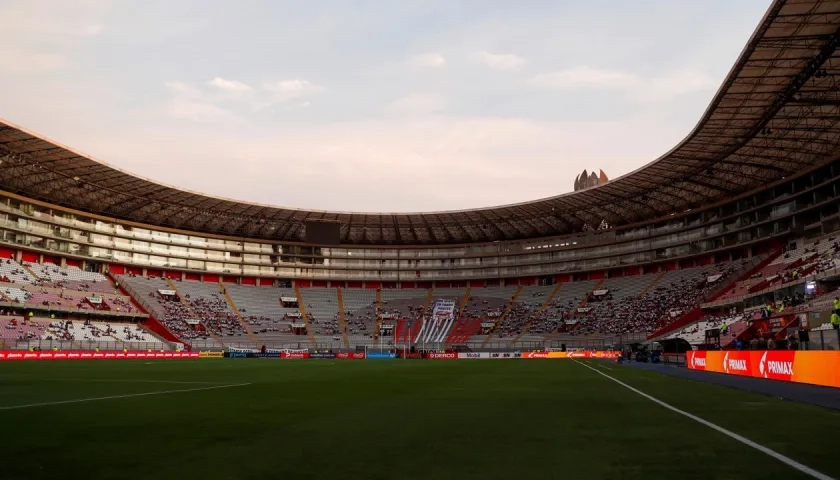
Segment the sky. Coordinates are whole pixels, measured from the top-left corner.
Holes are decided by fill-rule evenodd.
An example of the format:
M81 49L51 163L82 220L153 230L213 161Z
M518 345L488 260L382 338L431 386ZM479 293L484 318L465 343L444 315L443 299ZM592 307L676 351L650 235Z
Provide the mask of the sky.
M532 200L572 191L574 177L583 170L603 169L612 179L651 162L678 144L694 127L769 6L770 0L396 0L0 0L0 117L113 166L165 184L227 198L288 207L363 212L437 211L491 206Z

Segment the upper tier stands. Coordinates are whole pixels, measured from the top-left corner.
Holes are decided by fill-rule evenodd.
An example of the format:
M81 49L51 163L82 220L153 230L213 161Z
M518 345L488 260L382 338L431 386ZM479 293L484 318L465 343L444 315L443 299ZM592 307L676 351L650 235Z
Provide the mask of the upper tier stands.
M0 264L0 299L33 307L48 307L54 309L75 309L116 313L135 313L136 309L132 304L130 298L119 293L114 285L105 277L98 273L86 272L74 267L62 268L52 264L21 264L11 259L1 259Z
M776 287L811 274L818 273L834 268L840 263L833 258L840 252L840 245L832 236L812 242L798 242L798 248L788 250L757 272L752 275L748 279L737 282L724 294L717 301L736 299L752 293Z
M595 333L624 334L640 332L651 333L686 312L698 306L709 293L721 288L719 281L709 282L709 277L720 274L722 279L735 271L736 266L727 264L714 266L693 268L666 272L644 295L630 294L613 296L609 295L605 298L588 303L593 308L581 321L575 332L584 334ZM635 285L629 288L634 291L639 287Z
M1 259L0 264L0 281L37 286L49 287L93 293L115 293L115 288L108 278L96 272L87 272L75 267L60 267L50 263L38 264L27 263L21 264L11 259Z

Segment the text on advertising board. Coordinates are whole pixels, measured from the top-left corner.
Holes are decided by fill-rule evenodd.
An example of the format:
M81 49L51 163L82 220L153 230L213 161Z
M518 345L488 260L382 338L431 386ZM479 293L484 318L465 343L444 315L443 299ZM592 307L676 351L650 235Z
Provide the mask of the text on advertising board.
M819 385L840 388L840 351L808 351L772 350L770 351L695 351L687 352L687 365L689 369L734 375Z

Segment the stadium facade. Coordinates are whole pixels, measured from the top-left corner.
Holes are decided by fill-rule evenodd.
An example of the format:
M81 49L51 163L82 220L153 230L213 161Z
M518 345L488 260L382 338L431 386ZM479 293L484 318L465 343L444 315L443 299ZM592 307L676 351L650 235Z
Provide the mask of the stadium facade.
M7 122L0 123L0 258L93 271L240 285L366 288L460 288L552 284L652 274L757 257L792 240L814 238L840 230L840 97L834 77L840 57L840 2L824 0L774 1L695 128L675 148L640 169L607 182L606 175L577 177L575 192L518 204L468 210L414 213L362 213L302 210L242 202L195 193L147 180L104 164Z

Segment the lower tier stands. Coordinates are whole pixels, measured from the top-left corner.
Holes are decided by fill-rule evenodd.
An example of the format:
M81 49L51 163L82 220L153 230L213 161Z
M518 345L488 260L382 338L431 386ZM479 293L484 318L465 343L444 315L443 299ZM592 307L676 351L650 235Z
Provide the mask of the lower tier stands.
M119 350L126 348L134 350L159 349L173 349L173 345L162 340L141 326L134 324L73 320L27 319L22 316L8 316L0 316L0 348L25 349L32 347L47 349L54 347L62 349L102 349Z
M185 304L175 295L166 295L161 292L167 292L172 289L165 280L160 278L129 275L118 276L119 282L143 305L151 315L159 321L172 333L185 342L195 347L212 347L218 345L200 323L200 319L196 318Z

